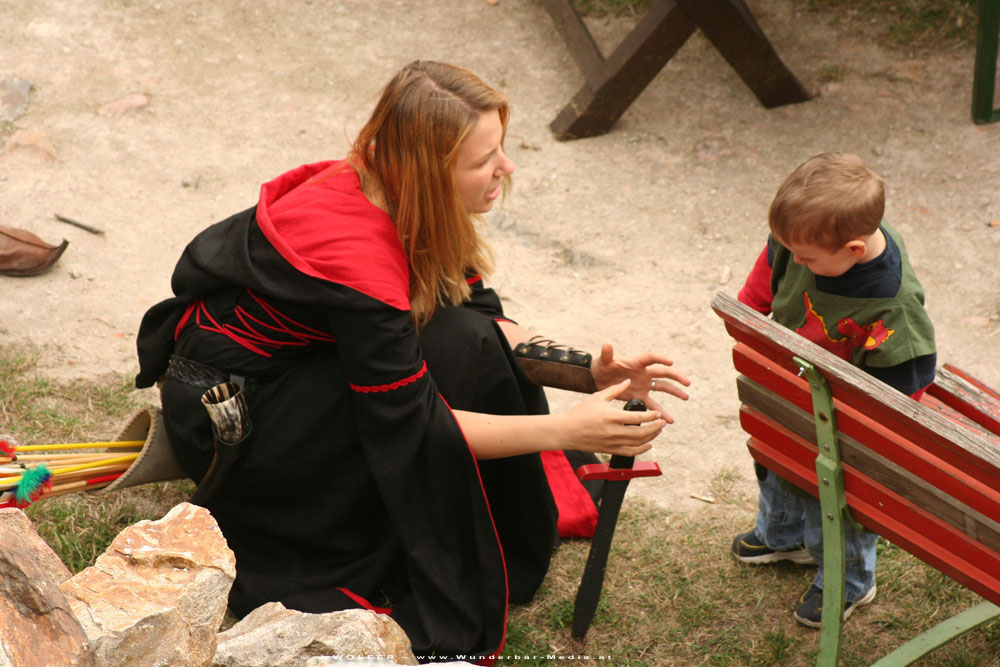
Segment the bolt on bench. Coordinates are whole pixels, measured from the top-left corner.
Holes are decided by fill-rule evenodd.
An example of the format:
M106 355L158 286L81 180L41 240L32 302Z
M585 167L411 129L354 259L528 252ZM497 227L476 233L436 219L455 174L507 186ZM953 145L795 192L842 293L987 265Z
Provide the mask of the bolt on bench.
M1000 617L1000 481L1000 395L954 367L945 366L919 403L720 291L711 304L736 342L733 351L743 429L751 436L747 446L756 461L820 499L824 521L824 603L818 665L838 665L844 600L844 559L842 521L857 521L988 600L925 632L875 663L881 666L906 665L975 627Z

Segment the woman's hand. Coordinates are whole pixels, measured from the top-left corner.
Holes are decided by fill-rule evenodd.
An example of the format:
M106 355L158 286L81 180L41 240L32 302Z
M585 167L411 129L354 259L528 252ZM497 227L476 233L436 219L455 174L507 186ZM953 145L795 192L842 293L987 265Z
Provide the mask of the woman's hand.
M559 448L627 456L635 456L651 449L650 441L658 436L667 422L659 411L626 411L610 404L612 400L623 398L630 389L631 380L626 380L591 395L559 416L565 423L562 432L564 441Z
M617 397L626 400L637 398L645 401L650 410L659 411L666 423L674 423L673 418L665 412L658 402L652 398L650 392L655 391L667 393L686 401L690 396L678 385L689 386L691 381L681 373L671 368L673 361L665 356L648 353L620 359L615 358L612 344L604 343L600 355L592 362L592 373L598 390L602 390L625 379L631 379L631 385Z
M590 395L567 411L556 414L532 415L495 415L454 410L454 414L471 449L478 459L501 458L542 451L570 449L634 457L651 449L650 441L659 435L668 421L660 411L626 411L610 403L616 399L622 399L629 392L631 381L627 379Z

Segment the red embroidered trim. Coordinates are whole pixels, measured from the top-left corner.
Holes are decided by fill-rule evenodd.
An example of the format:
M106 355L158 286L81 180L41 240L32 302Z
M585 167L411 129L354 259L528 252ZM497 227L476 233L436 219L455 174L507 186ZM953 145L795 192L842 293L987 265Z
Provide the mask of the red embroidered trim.
M482 280L482 276L478 273L474 275L467 278L466 281L468 285L472 285Z
M388 384L363 386L350 383L351 389L361 393L368 393L385 392L397 389L412 383L427 373L427 369L426 362L424 361L420 370L416 373L408 377Z

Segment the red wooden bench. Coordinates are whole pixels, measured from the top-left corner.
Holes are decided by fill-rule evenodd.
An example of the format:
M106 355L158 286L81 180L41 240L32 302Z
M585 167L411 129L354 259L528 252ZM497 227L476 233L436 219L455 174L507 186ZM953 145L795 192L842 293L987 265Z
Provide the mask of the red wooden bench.
M733 351L741 409L741 426L751 436L747 446L755 460L821 500L824 516L839 528L841 517L861 523L988 600L940 629L927 632L878 663L903 665L973 627L1000 615L1000 472L1000 395L954 367L944 366L922 400L916 402L827 351L724 294L718 293L711 304L736 342ZM824 611L820 648L820 664L836 664L839 653L841 607L834 601ZM824 568L840 563L839 582L836 571L824 569L825 599L843 591L843 559L835 539L830 539L824 526Z

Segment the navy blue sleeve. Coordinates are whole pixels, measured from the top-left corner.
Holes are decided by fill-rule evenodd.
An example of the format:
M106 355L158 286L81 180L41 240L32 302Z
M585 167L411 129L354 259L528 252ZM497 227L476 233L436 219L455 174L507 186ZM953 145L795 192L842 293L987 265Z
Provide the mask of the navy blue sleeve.
M862 366L863 370L906 395L911 395L929 385L934 381L936 369L936 352L928 355L924 355L898 365L880 368L867 366Z

